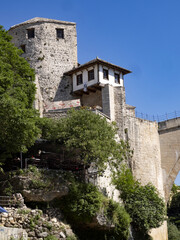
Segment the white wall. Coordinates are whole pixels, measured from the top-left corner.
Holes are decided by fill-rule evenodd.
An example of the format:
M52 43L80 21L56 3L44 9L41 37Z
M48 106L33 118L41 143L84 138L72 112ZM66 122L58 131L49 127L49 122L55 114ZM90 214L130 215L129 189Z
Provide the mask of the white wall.
M109 84L113 86L124 86L124 83L123 76L122 72L118 71L115 70L111 68L107 68L107 67L100 64L99 67L99 74L98 72L98 68L97 64L93 66L73 74L73 91L82 90L84 87L85 82L87 85L87 87L98 83L98 73L99 75L99 82L103 84ZM88 71L92 69L94 68L94 80L88 81ZM103 78L103 68L108 70L109 75L109 79L108 80L104 79ZM79 85L77 85L77 75L78 75L81 74L83 75L83 83ZM120 75L120 84L115 83L115 79L114 74L116 73Z
M97 64L92 67L86 68L88 69L83 69L83 70L78 72L74 74L73 75L73 91L76 91L84 88L84 84L87 84L87 87L98 83L98 71ZM88 71L93 69L94 67L94 80L88 81ZM83 84L77 85L77 75L78 75L81 74L83 75Z
M99 65L99 79L100 83L105 84L109 84L113 86L122 86L124 85L123 76L121 72L115 70L102 65ZM104 79L103 78L103 69L107 69L109 74L109 78L108 80ZM114 74L116 73L120 75L120 84L115 83L115 81Z

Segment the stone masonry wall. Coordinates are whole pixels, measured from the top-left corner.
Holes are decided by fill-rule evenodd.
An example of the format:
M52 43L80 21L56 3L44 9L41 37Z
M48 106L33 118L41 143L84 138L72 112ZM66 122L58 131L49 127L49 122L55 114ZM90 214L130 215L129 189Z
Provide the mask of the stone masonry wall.
M98 90L95 92L91 92L87 95L88 94L83 94L81 98L81 100L82 106L86 106L90 107L97 106L102 107L102 97L101 92L102 91Z
M68 71L77 66L77 41L76 24L74 23L60 21L42 18L35 18L21 24L14 26L10 28L9 33L13 38L12 42L18 47L21 48L22 45L25 45L25 53L21 56L26 58L29 62L32 68L34 68L39 83L41 94L43 98L45 104L50 101L67 100L73 97L69 94L71 91L70 77L63 77L64 72ZM64 29L64 38L57 38L56 33L57 28ZM27 29L31 29L34 28L35 32L34 38L27 38Z
M123 139L124 139L125 135L125 131L124 133L125 127L126 106L125 99L125 91L124 87L114 87L114 108L115 120L119 129L118 133L120 138Z
M69 225L63 223L62 218L63 218L62 214L59 209L48 209L46 213L44 213L40 210L36 209L33 210L28 208L19 208L21 209L13 208L7 208L5 209L9 212L8 213L4 213L0 215L0 223L2 227L6 227L9 229L14 228L12 229L17 229L16 231L10 231L15 234L19 230L18 229L24 232L24 236L28 235L28 239L29 240L42 240L49 236L53 236L57 238L59 240L66 239L69 237L67 236L74 238L72 239L76 239L74 234L71 229ZM4 240L10 240L10 238L4 238ZM17 237L17 235L15 239L19 239ZM1 240L3 239L2 237Z
M160 145L158 131L158 126L156 122L152 122L132 117L126 117L126 127L128 130L128 136L131 148L134 151L133 156L133 162L132 166L135 177L140 180L142 184L146 184L150 181L158 189L162 196L164 196L163 187L162 177L161 160Z
M144 185L150 182L157 188L161 196L164 197L163 178L161 164L161 159L160 144L158 132L158 126L156 122L152 122L144 120L129 116L126 116L125 122L125 126L127 129L127 137L129 140L131 148L134 152L131 167L132 165L133 174L137 180L138 179ZM168 240L167 233L167 226L166 221L161 227L156 229L152 229L151 234L154 240L158 239L159 240Z
M177 119L171 119L167 121L161 122L159 124L159 136L160 140L161 154L162 164L164 183L165 195L167 202L170 196L170 192L174 182L180 169L180 127L179 129L180 123L180 118L175 118Z
M28 236L26 231L20 228L12 228L14 227L9 228L0 226L0 239L3 240L10 240L15 239L19 240L21 239L25 240L28 240Z
M64 110L60 111L62 110L58 111L50 111L46 113L43 114L44 117L48 118L59 119L63 117L66 117L67 115L67 111Z
M108 84L106 84L102 89L102 103L103 113L109 117L113 122L115 119L115 111L114 94L114 87Z

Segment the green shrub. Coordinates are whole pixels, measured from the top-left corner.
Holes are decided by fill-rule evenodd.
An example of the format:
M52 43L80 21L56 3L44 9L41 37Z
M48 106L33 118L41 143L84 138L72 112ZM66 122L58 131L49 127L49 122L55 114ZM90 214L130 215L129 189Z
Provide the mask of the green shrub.
M52 231L53 227L53 225L51 223L47 222L45 224L46 228L50 231Z
M7 187L3 190L4 194L8 196L12 196L13 193L14 195L14 191L13 187L9 181L8 182L8 187Z
M180 228L180 192L178 192L172 196L172 199L170 203L169 202L168 212L167 210L168 214L169 220L179 228Z
M47 187L47 183L42 180L44 179L38 179L40 178L36 179L32 179L30 186L30 188L35 189L46 189Z
M120 206L120 204L106 198L103 194L98 191L97 187L91 184L79 183L74 182L70 188L70 192L69 192L68 196L64 197L63 202L63 208L67 217L72 221L72 223L76 222L76 226L79 223L87 223L92 221L94 217L100 214L104 215L110 228L109 227L108 237L112 236L116 239L127 240L129 235L129 230L131 219L129 215L126 211L123 206Z
M111 224L115 226L114 231L114 235L115 239L128 239L129 234L129 230L131 219L129 215L126 211L123 206L121 206L117 203L109 199L108 204L105 210L106 216L108 220L110 223Z
M20 214L25 215L29 214L31 210L29 209L20 209L22 208L18 209L17 213Z
M175 224L172 223L168 223L168 239L171 240L179 240L180 238L180 232Z
M162 224L165 219L166 212L165 211L165 205L163 199L159 195L157 190L152 184L148 184L143 187L139 182L134 179L130 170L126 168L122 168L122 171L115 174L114 175L113 183L115 184L117 189L121 191L121 197L125 205L125 208L131 217L133 226L135 230L143 233L144 234L148 232L152 228L157 228Z
M59 144L59 147L64 147L69 154L73 154L79 161L79 162L87 167L92 163L98 168L98 173L99 173L105 170L107 166L107 163L115 163L119 164L122 160L126 159L127 147L126 143L122 141L117 143L116 138L117 130L115 123L108 123L105 118L103 118L99 115L95 114L87 109L82 108L78 110L72 109L67 113L67 118L62 118L56 121L50 121L46 119L43 119L40 124L43 132L42 136L49 140L54 141Z
M65 210L66 215L72 219L84 222L90 222L92 219L100 209L102 202L103 196L94 185L90 184L80 183L73 183L70 188L68 196L67 196L63 199L63 203L66 205Z
M38 220L39 220L41 215L39 214L36 215L30 218L30 229L33 230L35 230L33 229L37 226L35 225L38 225Z

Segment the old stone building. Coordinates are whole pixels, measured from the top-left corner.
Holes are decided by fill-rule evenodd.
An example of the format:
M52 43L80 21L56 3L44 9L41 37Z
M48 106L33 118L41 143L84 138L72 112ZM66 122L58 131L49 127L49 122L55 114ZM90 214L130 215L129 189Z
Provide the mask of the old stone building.
M35 69L36 76L37 94L37 99L35 107L41 111L42 114L44 110L49 109L49 104L55 101L63 101L73 99L73 96L69 94L71 90L70 83L68 77L64 77L64 73L72 69L77 66L77 43L76 24L74 23L54 20L42 18L35 18L20 24L14 26L10 28L9 33L12 35L14 44L18 47L22 49L24 52L22 56L26 58L30 63L31 67Z
M27 21L11 27L9 31L13 38L13 43L24 51L23 55L29 62L31 67L35 69L36 77L37 93L35 107L40 110L41 116L55 117L59 117L65 113L70 107L88 106L96 110L111 121L116 121L119 128L119 136L124 139L129 139L131 147L134 151L134 155L131 163L133 172L136 178L144 184L151 182L156 186L162 196L165 197L163 170L162 168L161 157L160 143L157 123L136 118L135 113L135 107L126 104L124 84L124 78L130 71L121 67L97 58L79 66L77 59L77 41L76 24L74 23L42 18L34 18ZM161 228L152 230L152 235L155 240L167 240L167 228L165 223ZM110 182L107 182L106 174L98 180L100 185L106 188L109 196L113 197L114 192L110 186Z

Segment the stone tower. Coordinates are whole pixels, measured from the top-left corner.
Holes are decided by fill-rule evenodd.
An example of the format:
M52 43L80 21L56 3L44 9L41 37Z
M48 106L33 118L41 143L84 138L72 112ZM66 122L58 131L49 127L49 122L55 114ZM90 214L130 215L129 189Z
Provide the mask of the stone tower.
M62 21L49 19L45 18L34 18L28 21L15 25L10 28L9 33L13 38L12 42L19 48L20 48L25 52L21 55L30 63L31 67L35 69L36 77L37 92L38 104L42 106L43 104L42 111L51 101L57 101L69 99L70 94L68 94L71 90L68 77L63 77L63 73L72 69L77 66L77 41L76 24L71 22ZM40 106L36 108L40 109Z

